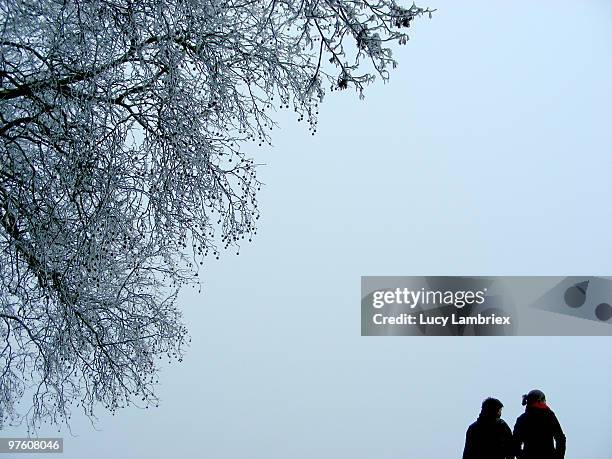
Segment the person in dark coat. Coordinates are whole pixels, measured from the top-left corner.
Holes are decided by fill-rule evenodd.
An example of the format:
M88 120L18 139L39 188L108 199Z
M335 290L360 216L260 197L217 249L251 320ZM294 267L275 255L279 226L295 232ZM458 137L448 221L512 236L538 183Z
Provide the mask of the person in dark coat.
M503 405L498 399L492 398L488 398L483 401L481 411L477 420L468 427L463 455L463 459L514 459L512 440L512 432L510 428L501 418L501 414Z
M533 390L524 396L522 404L526 407L525 411L517 420L514 428L513 435L515 446L515 454L518 459L564 459L566 447L566 437L554 412L547 406L545 395L541 390Z

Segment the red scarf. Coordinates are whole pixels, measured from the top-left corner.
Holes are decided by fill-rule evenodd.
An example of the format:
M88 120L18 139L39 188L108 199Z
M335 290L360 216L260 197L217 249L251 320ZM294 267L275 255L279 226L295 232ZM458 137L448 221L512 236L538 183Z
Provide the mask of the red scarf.
M527 406L530 407L541 409L546 409L548 410L549 408L545 402L536 402L528 404L530 405Z

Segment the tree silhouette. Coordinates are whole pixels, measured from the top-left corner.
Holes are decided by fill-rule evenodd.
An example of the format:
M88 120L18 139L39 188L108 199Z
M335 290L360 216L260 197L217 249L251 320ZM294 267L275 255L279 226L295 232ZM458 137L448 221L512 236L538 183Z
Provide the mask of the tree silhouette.
M65 423L77 406L91 417L98 403L112 411L131 404L147 406L158 403L154 392L159 357L181 359L188 337L174 303L179 287L196 281L206 255L218 258L222 247L238 251L242 240L252 240L258 220L256 163L244 154L245 142L269 143L274 109L291 109L316 132L318 106L326 90L356 89L360 95L377 74L386 80L389 66L395 66L388 43L405 44L412 19L431 11L413 6L404 8L389 0L90 0L0 0L0 304L0 425L25 421L30 429L44 422ZM25 412L18 407L25 394L32 397Z

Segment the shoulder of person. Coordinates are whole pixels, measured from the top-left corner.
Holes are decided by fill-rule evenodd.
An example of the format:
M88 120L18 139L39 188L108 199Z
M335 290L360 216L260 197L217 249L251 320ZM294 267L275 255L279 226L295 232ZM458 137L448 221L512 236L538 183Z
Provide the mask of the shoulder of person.
M552 419L557 419L557 417L554 411L550 409L549 408L548 413L549 417Z
M506 421L500 418L497 421L497 425L501 428L510 430L510 428Z
M471 431L472 431L478 427L478 423L477 421L473 421L468 427L468 432Z

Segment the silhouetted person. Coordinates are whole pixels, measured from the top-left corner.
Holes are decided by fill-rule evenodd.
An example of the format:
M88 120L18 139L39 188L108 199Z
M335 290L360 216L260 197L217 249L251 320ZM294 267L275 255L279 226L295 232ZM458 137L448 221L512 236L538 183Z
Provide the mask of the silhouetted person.
M564 459L566 444L566 438L555 414L546 404L545 394L539 390L533 390L523 396L522 404L526 406L525 412L516 421L513 434L515 446L515 454L518 459Z
M512 433L508 425L501 419L501 415L503 404L498 400L494 398L488 398L483 401L481 411L477 420L467 428L465 447L463 454L463 459L514 459L512 444Z

